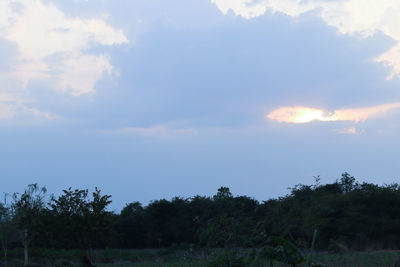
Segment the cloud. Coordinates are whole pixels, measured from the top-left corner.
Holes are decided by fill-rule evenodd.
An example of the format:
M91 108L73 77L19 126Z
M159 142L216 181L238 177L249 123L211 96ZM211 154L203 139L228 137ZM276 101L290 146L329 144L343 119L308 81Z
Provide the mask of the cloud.
M94 18L71 17L66 15L59 9L51 3L45 3L41 0L1 0L0 5L0 48L6 62L1 64L0 75L0 81L2 85L0 89L0 120L10 120L17 117L26 117L26 115L42 118L53 119L54 115L35 106L37 100L28 87L33 83L39 83L44 87L75 96L94 93L96 82L106 73L111 74L114 68L105 54L89 52L93 47L110 46L124 44L129 42L123 32L115 29L107 24L105 15ZM5 95L13 101L4 101L1 96Z
M250 19L262 15L268 11L277 12L281 12L291 16L297 16L308 11L318 8L318 4L313 3L318 1L307 1L307 2L300 0L210 0L226 15L230 10L236 14L241 16L247 19Z
M394 103L374 106L370 107L362 108L348 109L344 109L336 110L334 113L334 117L338 120L345 120L357 122L364 121L371 118L375 118L381 116L390 111L394 109L399 109L400 107L400 102L396 103Z
M68 17L60 10L52 4L45 4L39 0L2 0L0 8L0 38L16 44L18 53L18 60L13 69L0 75L22 82L22 86L26 87L30 81L35 80L50 82L53 88L60 91L70 92L74 95L93 93L95 84L102 76L104 72L111 73L113 68L105 55L91 54L87 50L96 45L107 46L123 44L129 41L120 30L116 30L106 23L103 18L87 19Z
M140 41L129 49L117 49L111 58L122 74L111 91L100 83L95 98L79 116L89 115L91 120L96 122L98 128L103 128L105 123L110 124L105 128L120 128L129 125L139 125L144 128L179 120L187 122L185 126L197 128L210 127L246 127L250 125L265 125L264 116L281 101L302 103L307 107L347 107L357 104L363 106L389 102L396 96L398 89L397 81L384 82L385 72L382 67L368 60L383 49L380 37L363 39L337 35L335 30L319 19L299 18L295 24L290 17L278 13L273 15L268 14L255 20L248 20L226 17L224 21L207 30L197 28L177 29L163 20L141 36Z
M29 107L32 101L4 92L0 92L0 120L10 120L14 119L17 115L25 117L30 119L35 118L50 120L54 119L54 115L49 112L45 112L35 108Z
M352 127L344 129L339 129L335 130L337 133L342 134L355 135L359 135L364 133L364 130L360 130L362 131L357 130L355 126L352 126Z
M21 53L24 58L41 60L51 55L61 53L74 53L91 47L91 42L103 45L111 45L129 42L121 31L117 31L105 23L104 19L92 19L70 18L65 16L63 12L51 4L45 5L39 0L29 0L27 1L7 1L10 3L17 3L22 6L10 14L9 17L12 21L2 35L7 40L16 42Z
M296 123L307 123L315 120L324 121L332 121L337 120L331 114L327 114L324 110L317 109L304 107L282 107L273 111L267 115L267 118L281 122Z
M342 34L359 34L364 37L369 37L378 32L382 32L397 42L393 48L376 57L375 61L382 63L390 69L388 80L400 75L400 20L398 15L400 12L400 6L397 0L384 0L380 1L368 0L349 0L345 1L341 0L335 1L311 0L307 1L301 0L221 0L212 0L223 13L227 14L230 9L236 14L248 19L262 15L268 11L284 13L289 16L298 16L307 12L313 12L320 17L329 25L334 27Z
M34 118L41 119L52 120L54 119L54 115L49 112L45 112L34 108L30 108L21 104L11 104L1 103L0 101L0 120L11 120L15 118L18 114L18 116L26 118L30 120Z
M10 120L15 116L16 112L15 106L7 104L2 104L1 102L0 107L0 120Z
M59 88L66 90L71 89L73 95L89 94L94 92L94 87L97 81L102 75L105 72L111 74L113 70L113 66L109 62L106 56L102 55L98 56L88 55L80 55L79 57L73 58L69 58L65 59L59 67L60 72L59 76Z
M211 2L215 3L221 11L225 14L226 14L231 10L235 13L240 15L246 18L251 18L262 15L266 12L266 8L267 8L264 2L260 1L253 3L256 1L252 0L211 0Z
M294 123L308 123L314 121L352 121L357 123L366 121L367 119L376 118L383 115L388 112L392 110L400 108L400 102L395 103L386 104L369 107L358 108L350 109L339 109L332 112L320 109L311 108L303 107L281 107L269 113L266 117L271 120L274 120L279 122Z

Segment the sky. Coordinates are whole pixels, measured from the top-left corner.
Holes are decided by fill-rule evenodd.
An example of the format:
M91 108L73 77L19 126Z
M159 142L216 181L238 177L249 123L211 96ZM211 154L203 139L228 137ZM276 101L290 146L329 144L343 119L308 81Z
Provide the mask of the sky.
M396 0L70 0L0 0L0 162L1 192L21 192L28 184L37 183L58 195L67 187L93 189L96 185L104 193L113 195L112 209L119 210L127 203L138 201L146 204L153 200L178 196L213 195L220 186L229 186L234 195L246 195L262 200L284 195L296 184L311 184L319 174L322 183L334 182L344 172L348 172L360 180L379 184L399 182L400 113L400 3Z

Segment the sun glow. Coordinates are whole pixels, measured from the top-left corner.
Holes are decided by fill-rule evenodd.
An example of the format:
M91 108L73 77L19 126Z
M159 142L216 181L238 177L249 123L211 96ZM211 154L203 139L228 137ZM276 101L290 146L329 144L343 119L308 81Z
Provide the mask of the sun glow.
M333 121L337 119L332 114L328 114L323 110L311 108L303 107L282 107L273 111L267 115L268 119L284 122L295 123L307 123L315 120L324 121Z
M347 109L340 109L330 112L320 109L311 108L299 106L297 107L281 107L269 113L266 117L269 119L280 122L293 123L308 123L314 121L352 121L357 123L374 117L378 117L394 109L400 109L400 102L394 103L361 108Z

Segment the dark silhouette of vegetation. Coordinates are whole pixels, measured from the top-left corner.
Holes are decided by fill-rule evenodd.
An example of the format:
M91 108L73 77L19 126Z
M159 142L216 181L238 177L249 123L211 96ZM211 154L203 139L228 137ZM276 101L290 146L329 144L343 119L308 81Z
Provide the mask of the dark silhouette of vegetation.
M46 226L44 218L46 218L46 195L47 191L45 187L40 188L37 184L30 184L23 194L14 193L13 198L14 200L12 206L14 213L14 222L24 249L24 266L29 265L28 256L28 248L31 241L41 242L45 242L44 235L39 234Z
M314 185L297 185L285 196L260 202L248 196L234 196L227 187L221 187L213 197L197 196L189 198L176 197L170 200L163 199L152 202L145 206L138 202L129 203L118 213L109 211L108 207L111 202L111 196L102 194L97 188L91 195L88 190L67 189L58 197L48 195L45 189L35 184L30 186L21 194L14 194L11 202L4 201L0 205L0 235L4 261L6 262L8 249L22 246L25 250L25 264L28 264L28 248L67 249L81 249L83 260L90 266L90 250L101 248L155 248L190 245L200 248L221 248L224 252L213 257L217 267L222 261L233 266L258 261L271 262L278 261L297 266L302 263L313 267L313 250L339 252L357 250L400 249L400 188L398 184L380 185L357 182L355 178L347 173L343 173L341 178L333 183L321 185L318 176ZM248 249L245 256L239 249ZM251 249L255 249L251 255Z

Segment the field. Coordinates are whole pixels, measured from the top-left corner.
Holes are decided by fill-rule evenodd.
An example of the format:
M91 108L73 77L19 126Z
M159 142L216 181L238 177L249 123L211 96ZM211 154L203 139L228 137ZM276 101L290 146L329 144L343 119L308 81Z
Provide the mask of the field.
M150 250L128 250L106 249L105 250L93 251L89 254L96 266L101 267L143 267L141 266L159 267L163 266L168 267L185 267L228 266L216 260L216 255L221 254L222 250L216 251L207 251L179 250L168 249ZM334 253L320 253L315 256L314 262L320 263L322 266L331 267L337 266L352 267L360 266L365 267L371 266L390 267L400 266L400 251L375 251L371 252L357 252L333 254ZM58 267L77 266L81 266L80 259L83 251L75 250L36 250L32 249L31 266L53 266ZM22 250L10 250L8 266L12 267L23 266L22 256ZM237 265L233 263L231 266L252 266L256 267L269 266L268 262L262 262L255 264L246 263L245 265ZM277 267L286 265L275 262L273 266Z

